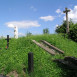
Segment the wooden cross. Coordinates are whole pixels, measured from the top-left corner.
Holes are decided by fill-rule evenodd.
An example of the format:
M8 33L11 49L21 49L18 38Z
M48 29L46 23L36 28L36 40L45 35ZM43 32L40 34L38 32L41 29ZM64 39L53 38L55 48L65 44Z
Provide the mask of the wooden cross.
M66 13L66 24L67 22L66 32L68 35L69 31L69 27L68 16L68 12L69 12L71 11L67 9L69 8L65 8L65 12L64 10L63 13Z
M11 38L10 39L8 34L7 37L8 38L4 40L7 40L7 49L9 46L9 41Z

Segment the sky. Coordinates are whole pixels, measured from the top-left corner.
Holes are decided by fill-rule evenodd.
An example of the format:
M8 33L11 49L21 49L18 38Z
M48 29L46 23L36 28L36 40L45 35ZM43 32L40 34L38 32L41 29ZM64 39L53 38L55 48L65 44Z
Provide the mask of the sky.
M69 13L69 19L71 18L74 23L77 23L77 0L0 0L0 36L3 36L10 35L10 37L13 37L14 35L14 27L12 26L17 26L18 28L19 37L20 36L24 36L29 32L30 32L34 35L39 34L43 34L43 29L48 28L51 34L55 33L55 30L57 26L62 24L63 20L67 19L65 18L65 14L62 12L64 11L66 7L71 10Z

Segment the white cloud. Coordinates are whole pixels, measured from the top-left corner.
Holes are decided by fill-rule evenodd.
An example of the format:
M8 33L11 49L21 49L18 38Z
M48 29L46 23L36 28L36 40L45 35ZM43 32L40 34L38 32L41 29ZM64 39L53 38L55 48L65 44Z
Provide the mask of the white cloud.
M18 33L19 36L26 36L26 35L22 33Z
M56 12L56 13L60 14L58 13L61 13L61 10L59 9L57 9Z
M59 15L56 17L60 17L64 14L63 11L62 12L59 8L58 10L57 8L56 13Z
M42 19L45 21L53 21L54 19L54 17L52 16L44 16L39 18Z
M34 10L32 11L37 11L37 9L33 6L30 7L30 9Z
M56 25L56 29L58 26L60 25Z
M39 27L41 25L37 22L39 21L11 21L13 22L8 22L5 24L9 27L12 27L17 26L19 28L24 28L35 27Z
M68 17L69 21L71 18L73 22L76 23L77 23L77 6L76 7L75 5L73 9L69 9L72 10L68 13ZM64 16L64 20L66 20L66 16Z
M14 25L12 24L8 24L8 27L14 28Z

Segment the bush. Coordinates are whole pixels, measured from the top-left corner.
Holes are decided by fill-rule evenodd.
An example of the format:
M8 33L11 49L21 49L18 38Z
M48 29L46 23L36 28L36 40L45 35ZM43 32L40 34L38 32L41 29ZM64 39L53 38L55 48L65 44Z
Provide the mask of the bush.
M58 33L66 33L66 21L63 21L63 24L57 27L55 31Z
M76 43L77 41L77 22L75 25L71 20L69 23L69 31L68 38L69 38L75 41ZM57 27L55 31L58 33L64 33L64 36L67 35L66 32L66 21L63 21L63 24Z
M70 30L69 34L69 38L77 42L77 24L74 24L72 28Z
M49 34L49 29L47 28L45 29L43 29L43 34Z

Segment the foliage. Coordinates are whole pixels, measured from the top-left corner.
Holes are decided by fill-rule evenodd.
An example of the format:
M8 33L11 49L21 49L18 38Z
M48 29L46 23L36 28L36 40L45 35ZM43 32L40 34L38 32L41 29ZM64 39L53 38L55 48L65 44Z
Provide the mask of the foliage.
M57 27L55 31L58 33L66 33L66 21L63 21L63 24Z
M70 30L69 35L69 37L73 40L77 42L77 24L74 24Z
M77 24L74 24L70 19L69 26L69 32L68 37L73 40L77 42ZM64 21L62 25L58 26L55 31L58 33L64 33L65 35L66 31L66 21Z
M49 29L47 28L45 29L43 29L43 34L49 34Z
M64 74L64 77L66 77L66 73L67 69L64 71L59 67L58 67L56 63L53 62L54 59L59 59L64 58L64 55L66 56L72 56L77 57L77 43L74 42L65 38L60 35L56 34L58 35L55 34L51 35L43 34L45 35L39 35L27 37L21 37L17 39L13 39L13 37L10 41L9 49L7 51L5 48L7 44L5 43L7 43L6 40L2 39L1 41L0 39L0 48L1 46L2 50L0 50L0 73L7 74L12 71L15 70L16 70L19 75L19 77L63 77ZM61 55L58 54L54 56L51 55L47 52L38 46L36 45L31 41L32 39L37 41L44 40L45 40L59 48L65 52L66 53L63 55L59 54ZM29 75L27 70L28 66L28 54L29 52L33 52L34 56L34 72ZM23 73L23 68L27 69L25 71L25 76Z
M27 36L31 36L33 34L31 32L27 32Z
M67 26L66 21L63 21L63 24L57 27L55 31L58 33L66 33L66 24ZM72 28L74 24L71 19L69 23L69 28Z

